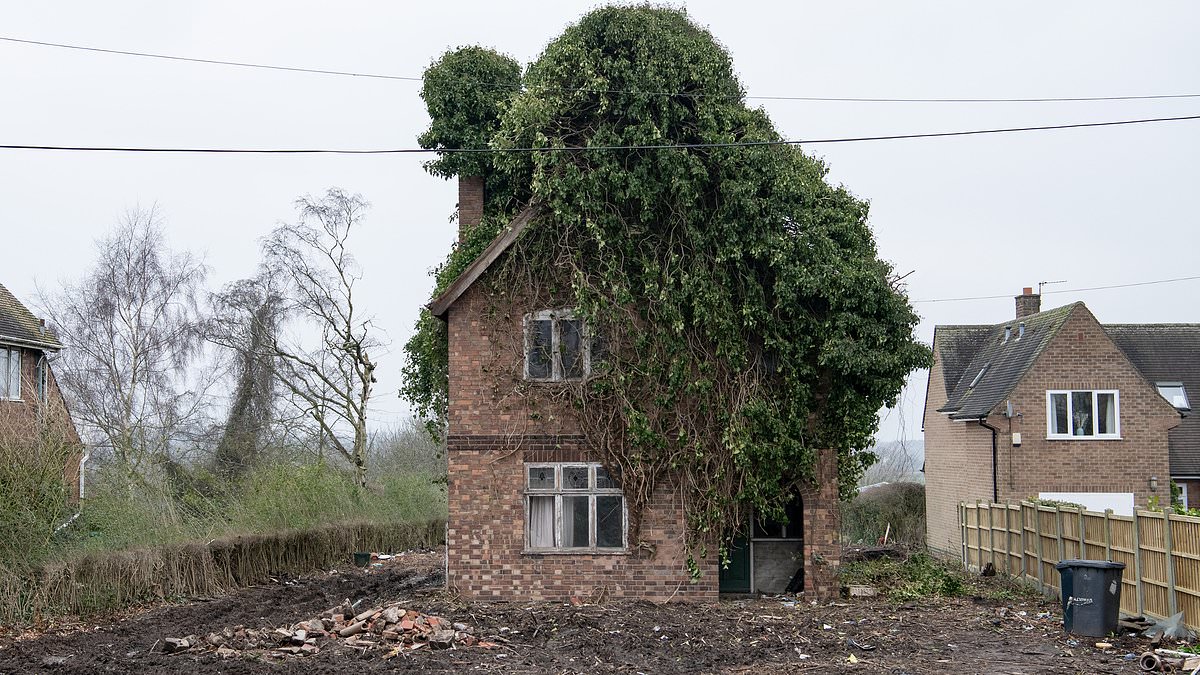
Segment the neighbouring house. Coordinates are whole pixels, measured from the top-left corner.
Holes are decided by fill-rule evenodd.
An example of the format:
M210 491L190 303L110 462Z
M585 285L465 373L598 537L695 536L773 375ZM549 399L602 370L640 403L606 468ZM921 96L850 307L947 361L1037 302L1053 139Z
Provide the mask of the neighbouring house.
M518 283L490 284L500 261L530 223L544 216L535 206L523 210L470 266L429 305L433 315L447 322L449 350L447 585L465 597L480 599L519 599L622 598L714 600L721 591L782 592L790 586L822 598L837 592L835 574L840 553L836 521L837 478L836 457L824 452L817 466L818 483L795 499L789 524L760 523L734 546L728 568L720 572L715 547L699 563L699 578L690 576L684 549L686 531L679 484L662 481L642 514L639 541L630 541L630 518L619 479L602 464L569 406L555 395L557 382L587 378L598 343L570 308L542 302ZM483 217L483 180L466 177L459 180L460 235Z
M1017 297L1015 318L993 325L937 325L933 345L935 362L929 373L924 418L928 546L949 556L962 553L957 504L979 500L1009 501L1038 498L1080 503L1089 509L1128 514L1154 500L1163 507L1170 502L1172 479L1196 502L1200 496L1200 421L1191 411L1189 396L1200 395L1200 324L1101 324L1082 302L1040 312L1040 295L1027 288Z
M0 284L0 444L19 450L26 444L37 444L39 448L61 456L64 480L70 500L77 501L82 495L81 463L83 456L81 443L51 368L50 357L64 348L53 331L37 318L4 286Z

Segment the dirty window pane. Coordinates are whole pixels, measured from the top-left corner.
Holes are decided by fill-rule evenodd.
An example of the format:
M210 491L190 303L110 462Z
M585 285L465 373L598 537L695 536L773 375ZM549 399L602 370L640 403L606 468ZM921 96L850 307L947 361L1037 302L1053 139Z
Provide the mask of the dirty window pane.
M557 546L554 529L554 496L549 496L529 497L528 527L529 531L529 544L531 548L552 548Z
M563 546L570 548L589 547L589 497L585 496L563 497Z
M622 506L623 498L618 496L597 496L596 501L597 516L596 545L600 548L620 548L623 544L623 510Z
M1097 434L1115 434L1117 430L1116 421L1117 407L1115 401L1115 395L1111 393L1100 393L1096 395L1097 403Z
M564 489L577 490L586 489L589 487L588 474L588 467L565 467L563 470L563 477Z
M1069 433L1067 395L1064 393L1051 394L1053 412L1052 423L1052 433L1057 434L1065 434Z
M596 488L601 489L615 489L620 487L619 483L603 466L596 466Z
M529 467L528 472L528 487L531 489L552 489L555 487L554 476L555 471L553 467Z
M765 520L756 519L754 538L782 538L784 535L784 527L779 521L773 520Z
M1093 424L1092 393L1087 391L1076 391L1071 393L1072 435L1094 435Z
M584 356L582 350L582 341L583 321L579 319L565 319L560 321L560 343L562 370L564 379L577 379L584 376Z
M546 379L552 377L552 320L530 320L528 324L527 365L528 377L535 379Z

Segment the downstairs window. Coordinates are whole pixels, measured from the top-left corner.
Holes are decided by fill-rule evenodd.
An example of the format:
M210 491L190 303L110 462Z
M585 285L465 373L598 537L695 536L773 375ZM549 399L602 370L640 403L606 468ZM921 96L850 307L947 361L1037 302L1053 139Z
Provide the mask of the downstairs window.
M624 497L617 480L599 463L538 463L525 465L527 481L526 490L526 547L528 551L601 552L623 551L626 547L626 518Z

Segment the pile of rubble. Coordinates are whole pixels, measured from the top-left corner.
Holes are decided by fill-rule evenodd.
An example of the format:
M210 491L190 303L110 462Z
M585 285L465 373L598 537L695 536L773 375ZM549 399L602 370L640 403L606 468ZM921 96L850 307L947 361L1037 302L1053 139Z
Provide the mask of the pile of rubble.
M314 654L333 645L361 650L384 649L388 651L384 658L390 658L404 652L423 648L448 649L463 646L495 647L502 638L480 639L472 628L462 623L453 623L444 618L407 609L398 601L356 613L348 601L314 618L286 627L257 629L238 626L200 637L193 635L182 638L166 638L152 650L168 654L194 650L214 651L219 656L228 657L251 653L280 657Z

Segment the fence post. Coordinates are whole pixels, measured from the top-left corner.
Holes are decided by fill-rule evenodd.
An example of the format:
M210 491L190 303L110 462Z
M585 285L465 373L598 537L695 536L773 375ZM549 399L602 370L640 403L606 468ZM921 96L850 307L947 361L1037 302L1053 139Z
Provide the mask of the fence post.
M1061 562L1065 557L1065 544L1063 530L1063 521L1061 508L1055 505L1056 535L1057 539L1058 559L1056 562Z
M1134 567L1136 582L1137 611L1139 615L1144 615L1144 590L1142 576L1142 550L1140 544L1140 536L1139 511L1135 505L1133 511L1132 534L1132 543L1134 551Z
M1025 515L1026 507L1024 502L1018 502L1018 511L1020 526L1021 566L1021 577L1024 578L1028 576L1028 568L1026 556L1027 546L1027 539L1025 523Z
M989 545L991 557L991 565L994 571L996 568L996 551L995 542L994 503L990 501L988 502L989 524Z
M960 521L960 526L961 552L963 568L967 569L968 565L967 544L967 509L965 501L960 501L959 507Z
M1044 572L1044 539L1042 535L1040 522L1041 504L1034 503L1035 527L1035 534L1037 538L1037 574L1039 585L1039 590L1045 593Z
M1111 522L1112 509L1106 509L1104 513L1104 526L1105 548L1105 560L1112 561L1111 544L1112 537Z
M1085 522L1084 509L1081 507L1078 512L1078 534L1079 538L1078 551L1080 559L1087 559L1088 557L1086 553L1086 526Z
M1170 506L1163 510L1164 524L1164 541L1166 556L1166 561L1168 604L1168 616L1172 616L1177 613L1177 597L1175 579L1175 568L1173 556L1173 539L1172 535Z
M1007 576L1012 577L1012 558L1011 545L1012 541L1011 530L1011 509L1009 504L1005 503L1004 507L1005 513L1004 525L1005 533L1005 572Z
M977 571L982 571L983 565L983 559L982 555L983 549L982 543L981 500L977 499L975 504L976 526L976 534L977 544L976 549L977 553L976 560L977 566Z

